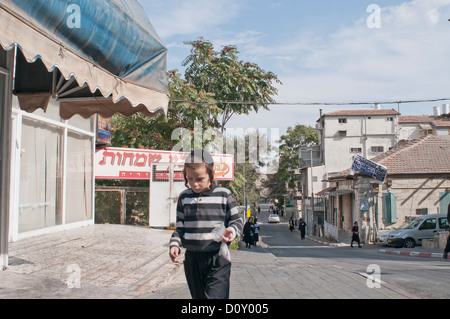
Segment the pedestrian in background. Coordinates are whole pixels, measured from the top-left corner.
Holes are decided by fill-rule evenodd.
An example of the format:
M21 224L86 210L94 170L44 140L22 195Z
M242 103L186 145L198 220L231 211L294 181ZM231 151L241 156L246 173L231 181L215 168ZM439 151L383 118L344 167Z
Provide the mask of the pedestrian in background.
M358 247L361 248L360 242L359 231L358 223L356 221L352 229L352 236L351 247L353 247L353 242L356 241L358 243Z
M289 230L292 232L294 229L294 221L292 217L292 215L289 220Z
M183 173L187 189L180 194L177 206L177 217L176 228L170 240L169 255L173 262L179 262L175 259L181 254L181 246L186 249L184 265L185 275L192 298L197 299L229 299L231 264L230 260L220 254L222 243L229 243L241 233L243 221L228 189L214 186L214 165L212 156L207 152L200 150L195 150L186 159ZM221 242L216 241L216 229L220 229Z
M259 240L259 232L260 226L257 221L257 218L255 218L254 225L254 231L253 238L254 246L256 247L257 244Z
M445 249L444 248L443 258L446 259L448 258L448 254L450 251L450 232L449 235L447 239L447 243ZM448 208L447 217L447 222L449 226L450 224L450 205L449 203L447 210Z
M246 248L251 248L252 245L254 245L253 234L254 236L254 229L253 218L251 217L249 217L243 228L244 241L246 244Z
M302 220L304 219L300 218L299 223L299 230L301 237L302 240L304 240L306 232L306 223Z

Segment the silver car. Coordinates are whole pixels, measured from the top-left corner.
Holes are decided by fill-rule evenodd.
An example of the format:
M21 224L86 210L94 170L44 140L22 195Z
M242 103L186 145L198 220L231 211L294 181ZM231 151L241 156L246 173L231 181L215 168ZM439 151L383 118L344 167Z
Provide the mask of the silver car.
M387 242L388 246L402 247L409 248L413 248L417 245L421 245L423 239L431 239L441 231L447 230L449 226L446 214L433 214L431 215L425 215L415 219L394 231L390 231L388 235Z

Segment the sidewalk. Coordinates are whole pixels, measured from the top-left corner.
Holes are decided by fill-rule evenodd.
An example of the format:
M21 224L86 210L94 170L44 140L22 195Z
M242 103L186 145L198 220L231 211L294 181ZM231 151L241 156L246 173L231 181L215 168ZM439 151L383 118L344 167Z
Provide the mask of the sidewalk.
M151 291L157 290L159 286L168 282L173 274L180 270L182 266L171 263L168 254L168 244L172 231L120 225L93 225L90 226L22 240L9 244L9 266L7 270L0 272L0 298L86 298L90 299L101 298L113 299L118 298L137 298Z
M364 247L374 249L379 249L379 253L387 254L405 256L427 258L443 258L443 251L439 249L424 249L418 245L414 248L395 248L386 246L386 245L375 244L363 245ZM323 245L339 247L346 246L351 246L347 243L338 242L336 243L325 240L323 238L312 236L306 236L306 238L310 240L318 243Z
M69 299L191 299L185 278L183 265L172 263L168 255L168 244L172 231L120 225L94 225L76 229L22 240L10 244L10 264L7 270L0 272L0 298ZM359 299L412 298L406 292L383 286L379 289L368 289L367 279L363 274L353 273L337 267L311 264L301 259L276 257L267 250L263 242L256 247L231 251L232 261L232 268L230 294L231 299L307 299L311 298L348 299Z

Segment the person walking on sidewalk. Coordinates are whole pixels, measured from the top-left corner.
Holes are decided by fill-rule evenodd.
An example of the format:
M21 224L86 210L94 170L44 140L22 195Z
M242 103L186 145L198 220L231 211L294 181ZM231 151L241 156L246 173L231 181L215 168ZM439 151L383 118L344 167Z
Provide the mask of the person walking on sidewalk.
M360 242L359 231L358 223L356 222L355 222L352 230L352 234L351 247L353 247L353 242L356 241L358 243L358 247L361 248Z
M306 229L306 223L302 220L304 219L300 218L299 223L299 230L301 237L302 241L303 240L305 239Z
M246 244L246 248L251 248L251 245L254 245L253 234L254 236L254 226L252 217L249 217L243 228L244 241Z
M294 221L292 215L289 220L289 229L291 232L295 229L294 226Z
M254 225L254 231L253 238L254 246L256 247L257 244L259 240L259 232L260 226L257 221L257 218L255 218Z
M228 189L214 186L214 165L212 156L207 151L195 150L186 159L183 173L187 189L180 194L177 205L177 217L176 228L171 237L169 253L171 260L177 263L177 258L181 252L181 246L186 249L184 265L185 275L191 295L193 299L229 299L231 266L229 256L222 254L222 243L229 243L241 233L243 221ZM219 232L219 243L216 237Z

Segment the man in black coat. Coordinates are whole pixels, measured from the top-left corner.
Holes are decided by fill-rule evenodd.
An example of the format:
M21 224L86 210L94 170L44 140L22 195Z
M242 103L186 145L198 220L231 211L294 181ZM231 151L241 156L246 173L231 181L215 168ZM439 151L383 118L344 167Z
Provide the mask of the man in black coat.
M353 247L353 243L355 240L358 244L358 247L361 248L360 242L359 231L358 223L356 222L355 221L352 231L352 236L351 247Z

